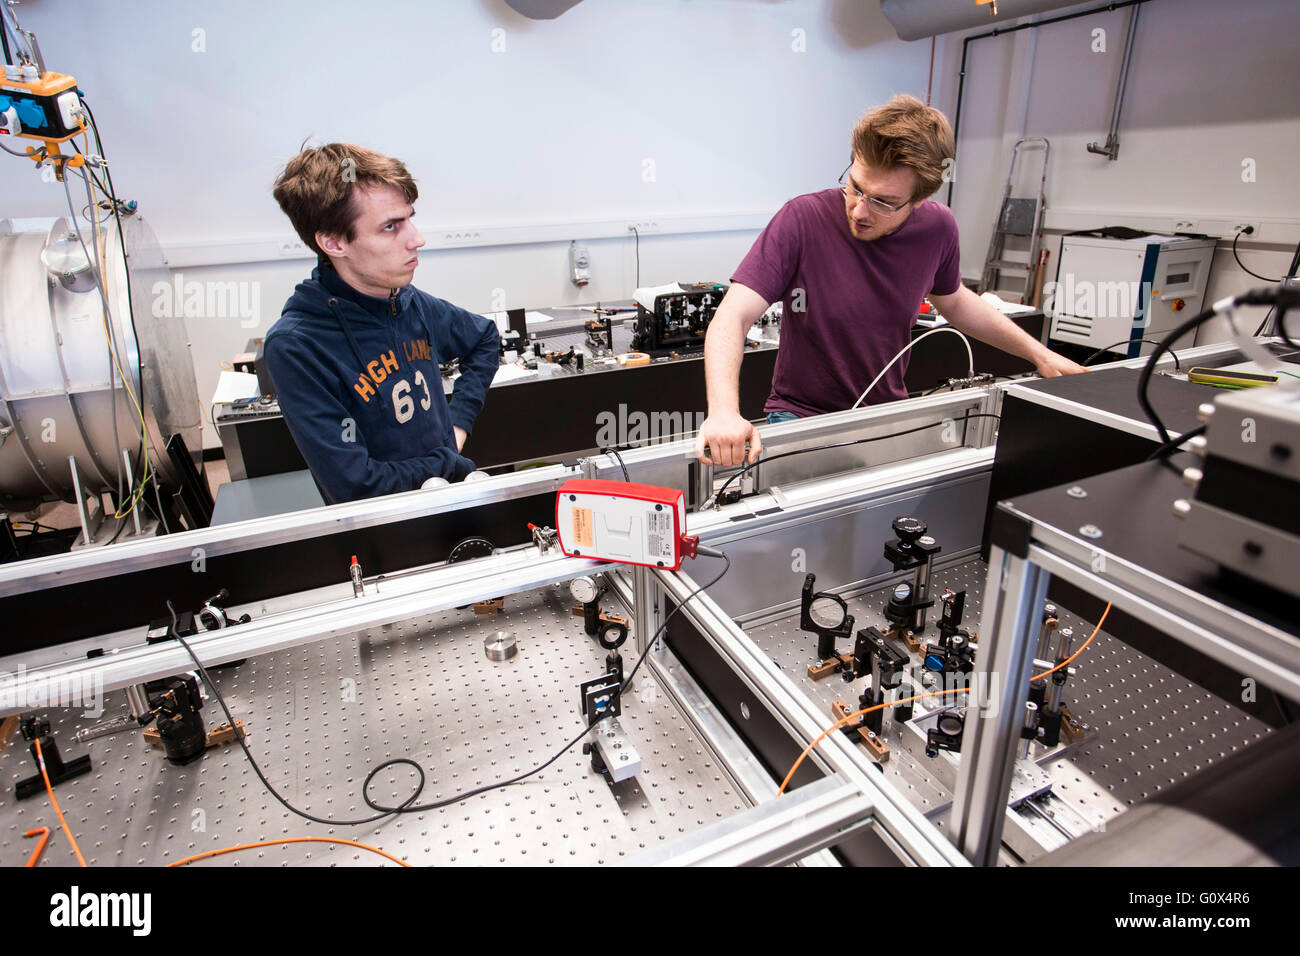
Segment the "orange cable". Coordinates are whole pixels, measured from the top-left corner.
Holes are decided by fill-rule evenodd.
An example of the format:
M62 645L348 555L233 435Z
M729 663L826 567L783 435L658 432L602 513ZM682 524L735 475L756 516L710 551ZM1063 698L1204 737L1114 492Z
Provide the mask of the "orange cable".
M952 693L969 692L970 687L959 687L915 696L899 700L886 702L859 710L846 716L824 731L807 746L795 762L778 791L778 795L783 794L792 777L803 761L811 752L820 741L842 726L855 718L880 709L927 698L941 696Z
M25 868L35 867L49 839L50 829L49 827L42 826L37 828L31 829L25 832L24 837L40 836L38 843L25 866Z
M1093 640L1097 636L1113 605L1113 602L1108 602L1107 606L1097 623L1092 633L1087 639L1070 657L1048 670L1031 678L1031 681L1041 679L1067 666L1079 656Z
M64 818L51 784L43 757L39 737L34 741L41 774L44 781L51 801L63 829L81 866L86 867L87 865L74 837Z
M802 752L784 779L778 791L778 795L782 795L800 765L820 741L848 722L858 717L874 711L931 697L942 696L947 694L970 691L970 687L960 687L916 696L896 701L890 701L859 710L840 719L811 742ZM1053 668L1030 679L1038 680L1066 666L1078 657L1098 634L1113 605L1112 601L1106 607L1091 635L1071 656Z
M319 842L351 845L380 855L404 867L410 868L409 864L379 849L360 842L345 839L320 837L298 837L248 844L244 844L197 854L168 864L167 867L179 867L206 858L249 849L281 845L290 843Z

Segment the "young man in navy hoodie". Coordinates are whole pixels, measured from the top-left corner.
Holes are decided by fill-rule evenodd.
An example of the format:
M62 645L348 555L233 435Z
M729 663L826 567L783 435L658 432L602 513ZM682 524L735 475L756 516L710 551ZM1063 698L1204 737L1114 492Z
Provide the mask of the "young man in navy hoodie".
M474 463L460 454L498 367L499 339L493 322L415 289L411 284L424 240L411 221L418 190L403 162L352 144L331 144L302 151L289 162L274 186L274 196L302 239L320 258L310 278L299 284L266 338L265 355L286 422L327 504L416 489L433 476L457 482L476 469ZM445 398L438 365L459 358L461 372L449 401Z

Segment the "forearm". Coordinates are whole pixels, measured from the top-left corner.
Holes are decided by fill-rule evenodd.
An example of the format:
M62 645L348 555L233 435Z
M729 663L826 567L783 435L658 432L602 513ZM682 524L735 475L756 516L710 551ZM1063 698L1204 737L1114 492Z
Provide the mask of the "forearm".
M484 406L487 394L499 365L499 346L495 326L491 326L480 338L469 352L461 357L461 375L457 380L448 402L450 416L454 426L467 433L472 432L474 422Z
M743 355L745 333L736 323L710 323L706 338L704 355L708 409L710 414L739 411L739 378Z
M948 307L940 306L943 315L954 328L989 345L1022 358L1035 365L1040 364L1049 353L1048 349L1037 339L1027 333L1010 319L968 290L962 290Z
M355 500L414 490L420 487L428 478L436 476L453 481L458 480L473 469L472 463L460 456L451 448L442 448L425 457L392 462L368 459L362 469L331 473L326 481L321 482L338 501Z
M329 504L414 490L430 477L437 476L453 481L460 480L474 468L473 462L461 456L451 447L434 448L427 455L401 460L391 461L373 458L362 441L336 439L318 423L305 422L296 416L286 415L285 420L298 447Z

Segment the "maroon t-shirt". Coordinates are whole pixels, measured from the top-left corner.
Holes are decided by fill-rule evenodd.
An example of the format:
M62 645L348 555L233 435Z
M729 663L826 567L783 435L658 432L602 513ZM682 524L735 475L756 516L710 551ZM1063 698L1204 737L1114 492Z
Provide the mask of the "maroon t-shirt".
M766 302L783 302L780 342L770 395L764 411L788 411L804 416L848 409L889 360L908 343L921 300L928 294L948 295L960 287L958 230L950 209L927 199L916 208L894 234L868 242L851 234L842 191L832 188L787 201L763 231L731 279L756 291ZM897 361L862 403L879 403L907 397L904 381L908 355Z

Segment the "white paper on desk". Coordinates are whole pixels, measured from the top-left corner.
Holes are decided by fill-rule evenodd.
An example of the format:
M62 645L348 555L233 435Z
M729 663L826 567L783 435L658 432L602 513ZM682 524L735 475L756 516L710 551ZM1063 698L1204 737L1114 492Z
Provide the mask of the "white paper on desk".
M1004 314L1021 314L1036 311L1034 307L1030 305L1024 305L1008 302L1002 299L995 294L990 292L985 292L980 297L994 307Z
M513 364L501 365L495 374L492 385L495 385L530 378L536 377L538 372Z
M211 400L211 404L228 403L241 399L260 397L260 391L257 376L251 373L223 370L220 375L216 389Z
M635 289L634 300L650 313L654 311L656 297L661 294L680 293L684 291L679 283L674 282L654 287L646 287Z
M509 320L507 312L494 312L492 313L484 313L483 316L496 324L499 332L503 333L509 330ZM525 319L528 326L551 321L552 317L539 311L525 311Z

